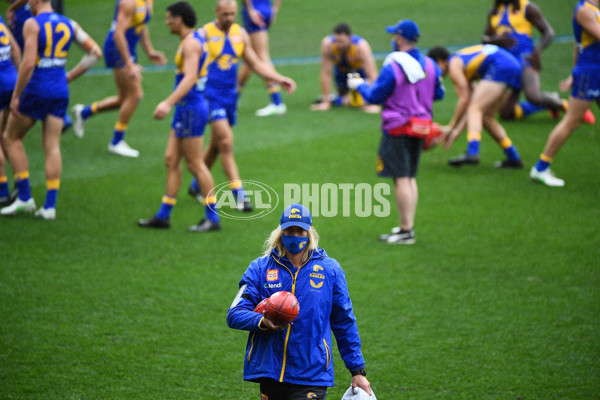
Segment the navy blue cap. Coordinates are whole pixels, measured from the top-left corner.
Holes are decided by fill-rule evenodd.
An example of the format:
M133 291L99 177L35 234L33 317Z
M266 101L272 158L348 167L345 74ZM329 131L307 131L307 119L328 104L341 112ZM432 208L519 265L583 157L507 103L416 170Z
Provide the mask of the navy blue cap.
M396 25L390 26L386 28L387 33L393 34L397 34L411 41L416 42L418 41L420 34L418 26L414 21L408 20L400 20Z
M312 223L312 218L310 212L307 208L300 204L296 203L285 208L283 212L281 218L280 223L281 231L291 226L297 226L307 231L309 230Z

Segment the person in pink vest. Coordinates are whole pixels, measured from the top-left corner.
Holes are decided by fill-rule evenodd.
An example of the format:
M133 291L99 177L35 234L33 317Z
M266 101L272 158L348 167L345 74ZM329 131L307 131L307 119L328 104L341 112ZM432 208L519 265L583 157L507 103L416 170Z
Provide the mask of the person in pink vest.
M357 90L366 101L372 104L382 104L382 136L379 148L377 164L377 172L379 176L390 177L394 180L396 201L399 214L400 226L393 228L390 234L381 235L379 239L390 244L415 244L414 222L418 198L418 189L416 179L420 157L425 138L432 129L432 109L434 100L441 100L444 96L444 90L441 79L441 71L433 60L421 54L416 45L419 38L419 28L415 22L408 20L401 20L396 25L387 27L387 32L393 35L392 44L394 51L387 56L377 79L371 86L362 79L354 76L348 77L348 88Z

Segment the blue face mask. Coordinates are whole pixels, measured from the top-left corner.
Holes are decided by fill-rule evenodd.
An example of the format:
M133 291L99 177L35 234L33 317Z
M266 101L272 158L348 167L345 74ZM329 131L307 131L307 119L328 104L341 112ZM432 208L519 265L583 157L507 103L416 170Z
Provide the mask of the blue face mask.
M300 237L292 235L282 235L282 241L285 248L289 253L293 254L297 254L305 249L309 241L308 237Z
M398 45L393 38L392 40L391 38L391 44L393 51L399 51L399 49Z

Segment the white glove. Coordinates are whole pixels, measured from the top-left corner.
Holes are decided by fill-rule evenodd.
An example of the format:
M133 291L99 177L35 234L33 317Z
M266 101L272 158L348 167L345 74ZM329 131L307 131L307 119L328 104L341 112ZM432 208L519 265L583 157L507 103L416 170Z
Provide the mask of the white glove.
M365 82L364 79L361 78L359 74L355 73L348 73L347 76L347 84L348 88L352 90L356 90L361 84Z

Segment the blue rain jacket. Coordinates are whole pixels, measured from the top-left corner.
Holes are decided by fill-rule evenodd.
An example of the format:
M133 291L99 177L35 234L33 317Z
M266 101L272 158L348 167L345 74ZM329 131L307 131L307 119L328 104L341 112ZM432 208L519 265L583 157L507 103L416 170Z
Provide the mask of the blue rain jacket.
M361 344L344 273L338 262L319 248L313 251L308 261L299 268L295 268L286 257L278 257L275 251L268 256L258 258L249 265L239 284L240 290L227 315L227 325L232 328L250 331L247 343L244 365L244 380L255 381L261 378L270 378L282 382L304 385L334 386L334 372L331 354L332 342L331 331L335 334L338 348L346 367L351 371L364 368L365 364L361 349ZM267 332L259 328L262 315L253 311L258 302L281 290L293 293L297 297L300 307L299 315L291 326L279 332Z

